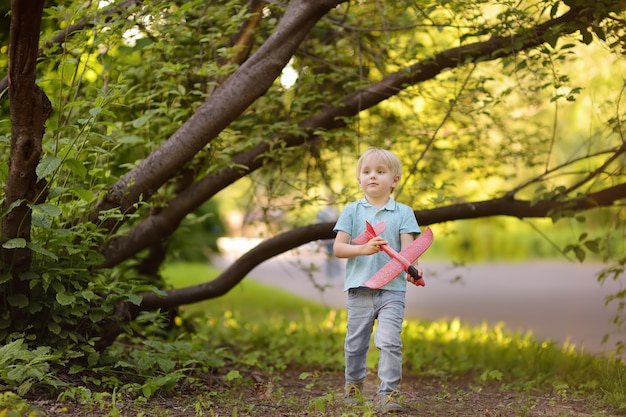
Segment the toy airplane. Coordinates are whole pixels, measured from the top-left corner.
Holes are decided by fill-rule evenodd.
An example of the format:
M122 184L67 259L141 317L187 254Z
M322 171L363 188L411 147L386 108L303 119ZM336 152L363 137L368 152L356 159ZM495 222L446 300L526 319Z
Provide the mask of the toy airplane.
M429 248L433 240L433 234L430 228L426 228L426 230L421 234L407 247L399 253L392 248L387 244L381 246L381 249L387 253L392 259L386 264L373 276L363 285L373 289L379 289L391 282L398 274L404 271L410 275L416 280L420 280L417 269L411 264ZM386 226L383 220L375 226L366 221L366 231L361 234L351 241L355 244L364 244L384 231Z

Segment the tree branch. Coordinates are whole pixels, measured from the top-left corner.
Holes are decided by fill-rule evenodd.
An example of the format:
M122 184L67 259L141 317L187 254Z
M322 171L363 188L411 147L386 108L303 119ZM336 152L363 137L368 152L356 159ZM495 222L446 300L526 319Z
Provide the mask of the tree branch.
M185 288L168 291L164 298L154 294L145 294L138 311L145 311L159 308L164 309L201 301L223 295L244 279L247 274L258 265L266 260L292 249L314 240L321 239L328 234L329 226L332 230L332 223L320 223L294 229L262 242L242 256L222 273L218 278L213 281Z
M158 309L165 309L197 302L222 296L244 279L247 274L260 264L270 258L312 241L334 238L333 227L335 223L321 223L292 229L262 242L242 256L213 281L181 289L170 290L162 297L152 293L143 294L143 301L138 309L134 312ZM422 227L429 225L453 220L478 218L501 215L523 218L542 218L560 210L581 211L601 207L609 207L621 200L626 200L626 183L587 195L585 199L577 199L566 201L544 200L536 203L505 197L485 201L457 204L435 209L415 211L415 215Z
M173 176L198 152L212 140L258 98L264 94L281 72L316 22L332 8L344 1L295 0L290 2L285 14L272 34L250 58L244 62L170 138L158 149L145 158L142 162L114 184L105 198L98 202L90 217L91 222L98 223L99 212L118 207L125 213L133 211L133 205L141 199L146 200ZM102 225L111 231L116 225L116 221L109 221Z
M346 96L338 105L329 107L301 122L299 126L311 132L320 128L328 130L344 127L346 117L351 117L397 94L411 85L428 80L442 72L474 61L501 58L508 53L532 48L544 42L543 37L548 30L560 30L559 36L571 33L578 24L566 25L573 22L588 23L582 18L580 9L572 9L563 15L530 29L526 29L511 37L494 37L487 41L474 43L444 51L429 59L392 74L379 82ZM235 157L233 163L248 169L228 168L217 174L205 177L175 198L160 212L158 217L150 217L138 225L126 235L114 238L103 250L105 261L102 266L111 267L123 261L146 247L155 239L159 239L172 232L184 217L218 192L237 180L262 167L264 162L260 157L270 149L268 143L264 143ZM195 115L158 150L144 161L115 185L114 198L96 208L113 207L121 201L124 207L136 200L137 195L130 193L122 199L121 194L129 180L142 178L141 184L136 184L135 193L146 188L151 178L157 175L153 168L163 170L165 164L177 164L170 169L177 169L182 161L174 162L171 154L177 154L176 149L195 141L194 147L184 147L190 154L218 134L218 126L191 122L198 118L209 118L210 108L218 103L210 99L205 104L205 116ZM237 70L219 91L223 94L232 97L242 94L242 89L247 90L250 78L242 78ZM311 133L309 135L293 136L283 140L285 149L315 143L318 139ZM291 24L283 23L262 48L277 47L285 41L279 34L287 36ZM264 55L260 48L241 68L260 65ZM245 107L239 106L236 114L229 116L234 119ZM286 65L289 58L283 55L282 66ZM213 114L212 122L222 116ZM163 181L158 180L151 186L156 186ZM273 74L277 77L280 66ZM520 45L516 50L513 45ZM161 172L160 177L167 177ZM193 125L193 130L187 128Z

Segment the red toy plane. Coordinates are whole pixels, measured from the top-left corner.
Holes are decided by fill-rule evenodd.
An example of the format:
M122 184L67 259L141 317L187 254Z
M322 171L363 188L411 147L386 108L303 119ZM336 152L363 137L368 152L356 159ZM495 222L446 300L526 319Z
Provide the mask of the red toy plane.
M430 228L426 228L424 232L407 247L399 253L392 248L387 244L381 246L381 249L387 253L392 259L386 264L373 276L363 285L373 289L379 289L386 285L404 270L416 280L420 280L417 269L411 264L429 248L433 240L433 234ZM361 234L351 241L355 244L364 244L384 231L386 226L383 220L375 226L366 221L366 231Z

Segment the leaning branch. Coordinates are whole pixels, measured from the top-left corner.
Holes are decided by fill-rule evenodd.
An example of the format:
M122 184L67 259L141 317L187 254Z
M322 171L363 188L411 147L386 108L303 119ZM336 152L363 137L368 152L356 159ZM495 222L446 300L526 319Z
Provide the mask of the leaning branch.
M190 287L168 291L164 297L151 293L144 294L142 303L134 313L159 309L165 309L197 302L222 296L243 280L248 273L261 263L272 257L312 241L333 238L333 223L323 223L296 228L280 234L261 243L242 256L213 281ZM457 204L436 209L415 211L415 215L422 226L454 220L465 219L473 219L501 215L523 218L543 218L561 210L582 211L602 207L609 207L621 200L626 200L626 184L621 184L588 195L584 198L565 201L544 200L537 203L505 197L479 202Z
M226 80L162 146L147 156L144 160L115 183L104 198L98 202L90 215L90 220L97 224L100 212L119 207L123 213L132 212L136 203L142 199L147 200L190 160L248 108L255 100L264 95L319 19L343 0L292 0L273 34ZM115 222L104 222L103 227L109 230L114 230Z
M377 83L348 95L338 105L329 107L301 122L300 126L311 134L286 138L281 145L286 148L315 143L317 139L313 132L319 129L329 130L344 127L346 118L354 116L398 94L411 85L428 80L443 72L475 61L496 59L517 51L530 49L545 42L544 36L550 30L564 36L579 27L578 19L582 19L580 10L573 8L558 18L547 21L535 27L524 30L512 37L494 37L488 40L450 49L395 73ZM171 201L160 213L145 220L124 236L115 237L103 251L106 260L102 266L109 267L119 264L150 245L155 240L168 235L172 230L171 225L179 224L184 217L227 186L263 166L263 155L270 148L266 142L233 158L233 166L244 166L248 169L228 168L215 175L206 176ZM173 154L164 147L148 157L134 170L116 184L113 198L109 201L103 201L100 208L111 208L120 202L127 181L141 177L147 181L157 176L141 171L145 168L159 167L162 171L166 163L173 163L171 158L161 158L162 154ZM205 126L196 126L193 132L185 130L184 126L166 142L165 146L173 146L178 141L190 142L189 138L180 138L185 135L201 136L203 147L208 138L215 137L220 129L209 129ZM238 73L255 61L262 48L224 84L220 90L230 97L243 95L242 89L228 88L232 84L245 85ZM123 194L132 201L122 203L125 208L137 198L136 192ZM216 121L217 117L205 119ZM211 106L208 101L203 107ZM150 164L158 159L160 163Z

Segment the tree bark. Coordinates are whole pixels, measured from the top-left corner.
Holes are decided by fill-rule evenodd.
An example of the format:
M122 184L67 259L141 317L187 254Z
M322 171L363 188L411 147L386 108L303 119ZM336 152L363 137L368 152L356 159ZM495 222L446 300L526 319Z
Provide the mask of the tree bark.
M6 183L4 209L12 208L8 214L2 218L2 241L18 238L30 242L31 210L27 204L37 204L45 199L45 182L37 181L36 168L40 160L45 122L52 112L51 104L44 92L35 84L39 37L44 0L25 1L13 0L11 7L11 20L9 54L9 74L8 78L12 134L8 178ZM31 252L26 246L13 249L2 249L3 268L11 271L13 292L28 294L28 283L20 279L20 273L30 270Z

